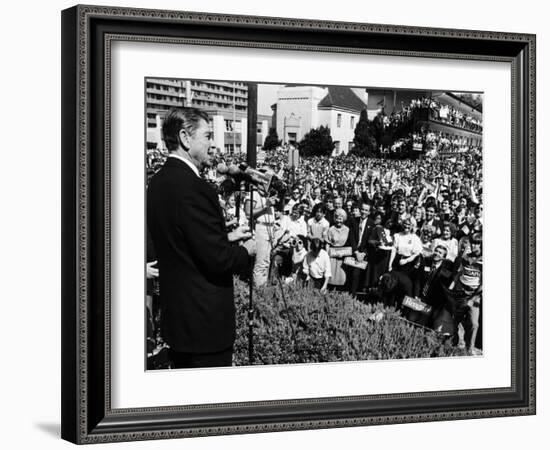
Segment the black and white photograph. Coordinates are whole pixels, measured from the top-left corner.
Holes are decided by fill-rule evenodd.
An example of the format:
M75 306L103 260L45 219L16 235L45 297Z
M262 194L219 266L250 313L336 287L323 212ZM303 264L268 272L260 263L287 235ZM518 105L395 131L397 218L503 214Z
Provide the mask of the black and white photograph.
M252 81L149 77L144 80L145 124L144 160L146 183L146 229L144 357L147 370L240 366L351 362L370 360L483 357L483 92L386 87L356 86L260 83Z
M536 78L542 21L518 8L495 19L487 6L471 3L444 15L437 3L383 5L305 5L289 2L243 11L224 3L208 5L191 0L189 5L143 7L84 5L65 7L61 14L61 104L61 216L61 306L57 324L41 313L39 319L60 336L61 438L78 444L208 437L218 447L242 434L256 448L320 446L313 436L334 433L334 440L320 439L326 448L355 442L394 447L464 446L464 439L514 448L536 440L541 422L536 378L545 361L537 361L537 306L536 171L545 166L536 160L538 87ZM34 221L17 220L27 239L42 240ZM26 264L23 286L42 285L32 271ZM33 210L45 202L26 202L12 189L20 208ZM34 375L45 363L27 356L34 369L22 372ZM52 142L51 135L33 132L43 143ZM38 130L49 131L51 122L38 120ZM17 152L40 159L45 151ZM31 183L33 198L42 190ZM51 360L50 351L36 354ZM47 178L53 173L41 164Z

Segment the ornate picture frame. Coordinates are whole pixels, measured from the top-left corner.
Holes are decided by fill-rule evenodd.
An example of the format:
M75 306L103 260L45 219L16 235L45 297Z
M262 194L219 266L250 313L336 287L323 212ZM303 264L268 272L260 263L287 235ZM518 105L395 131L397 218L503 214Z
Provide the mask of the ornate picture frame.
M62 437L76 444L91 443L370 425L535 414L535 35L322 21L90 6L76 6L62 12ZM111 47L117 41L150 42L162 44L187 44L376 55L505 62L511 66L511 145L512 149L511 196L512 259L511 264L511 386L480 389L275 400L118 409L112 407L111 356L111 303L111 161Z

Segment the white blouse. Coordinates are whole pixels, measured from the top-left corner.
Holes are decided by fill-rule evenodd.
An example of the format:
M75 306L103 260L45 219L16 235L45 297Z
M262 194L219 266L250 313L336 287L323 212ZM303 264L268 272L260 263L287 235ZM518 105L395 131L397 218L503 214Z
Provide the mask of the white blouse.
M404 235L400 233L397 233L393 236L394 240L394 247L398 255L405 257L409 257L414 254L419 254L422 250L422 243L420 239L416 234L412 233Z

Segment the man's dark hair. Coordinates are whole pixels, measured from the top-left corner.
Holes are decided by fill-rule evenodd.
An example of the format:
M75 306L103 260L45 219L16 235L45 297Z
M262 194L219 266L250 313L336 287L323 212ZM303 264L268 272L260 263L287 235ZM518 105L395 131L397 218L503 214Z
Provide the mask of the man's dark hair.
M318 256L322 247L323 242L318 238L312 238L310 241L310 250L311 252L315 257Z
M183 108L175 108L169 111L165 117L162 128L162 132L165 143L170 152L177 150L180 144L179 131L184 129L188 135L193 135L198 127L201 120L205 120L208 124L210 118L206 112L196 108L185 107Z
M312 214L314 215L319 211L324 214L326 214L326 208L324 204L322 203L318 203L313 207Z

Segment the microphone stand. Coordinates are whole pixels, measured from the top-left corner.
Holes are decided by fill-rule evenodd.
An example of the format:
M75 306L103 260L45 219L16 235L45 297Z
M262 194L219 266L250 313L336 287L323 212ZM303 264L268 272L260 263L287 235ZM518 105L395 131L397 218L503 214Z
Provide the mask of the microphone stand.
M236 210L235 216L237 221L237 227L239 226L240 222L240 217L241 199L243 191L243 186L241 181L240 183L239 181L237 190L239 195L236 195L236 200L235 204Z
M254 260L252 260L251 265L250 275L249 282L249 295L248 318L248 323L249 327L248 334L248 353L249 363L251 366L254 362L253 339L253 320L254 316L253 301L253 278ZM254 215L254 209L253 196L254 188L253 183L249 183L250 203L249 224L251 232L253 232L255 228Z

